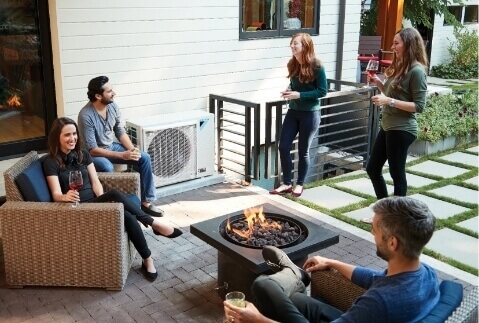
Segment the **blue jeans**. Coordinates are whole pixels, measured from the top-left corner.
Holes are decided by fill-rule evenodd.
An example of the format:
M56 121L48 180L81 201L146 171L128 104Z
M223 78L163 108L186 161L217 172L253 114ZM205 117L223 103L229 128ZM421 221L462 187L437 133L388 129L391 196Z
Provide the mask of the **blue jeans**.
M154 182L151 164L151 159L148 153L141 151L141 158L137 161L131 160L115 159L103 157L92 157L97 172L113 172L114 170L113 164L127 164L132 165L134 170L140 173L141 197L142 202L151 202L156 199ZM114 142L109 148L109 150L119 152L127 151L126 149L121 143Z
M299 158L298 167L297 185L303 185L310 163L309 150L314 136L320 124L320 111L302 111L290 109L286 113L281 132L279 147L280 156L283 175L283 183L287 185L292 185L292 177L293 165L290 151L291 151L293 140L299 132L298 143L298 154Z
M263 275L258 277L253 283L251 288L254 298L254 303L260 312L267 317L274 320L287 323L308 322L329 322L336 319L344 313L326 303L319 301L304 294L305 286L290 269L284 269L272 275Z

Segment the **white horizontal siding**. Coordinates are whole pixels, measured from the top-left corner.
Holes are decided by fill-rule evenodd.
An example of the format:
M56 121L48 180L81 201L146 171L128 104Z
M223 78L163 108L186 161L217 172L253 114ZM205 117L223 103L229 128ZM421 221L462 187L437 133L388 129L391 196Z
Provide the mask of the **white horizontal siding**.
M87 103L86 88L89 79L99 75L108 75L117 94L116 99L125 118L153 115L178 111L205 109L208 104L209 93L240 96L251 101L263 102L267 99L279 99L279 92L288 84L286 65L291 56L289 37L272 39L250 40L239 40L239 0L179 0L171 1L145 0L126 0L104 1L91 0L73 1L57 1L51 14L58 33L54 48L57 90L62 89L57 98L60 112L75 119L79 111ZM339 12L339 0L323 0L321 4L320 25L320 35L313 37L317 56L324 62L328 78L335 78ZM360 6L357 0L348 0L343 62L343 80L355 81Z

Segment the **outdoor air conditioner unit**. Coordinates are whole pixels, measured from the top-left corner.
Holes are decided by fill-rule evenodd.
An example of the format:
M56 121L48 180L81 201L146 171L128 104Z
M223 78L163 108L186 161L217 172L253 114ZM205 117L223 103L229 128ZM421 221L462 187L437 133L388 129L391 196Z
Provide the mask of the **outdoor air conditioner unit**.
M214 171L214 114L195 110L185 112L166 114L148 117L136 118L126 121L126 128L132 142L138 146L140 150L145 151L150 154L155 187L159 187L212 175Z

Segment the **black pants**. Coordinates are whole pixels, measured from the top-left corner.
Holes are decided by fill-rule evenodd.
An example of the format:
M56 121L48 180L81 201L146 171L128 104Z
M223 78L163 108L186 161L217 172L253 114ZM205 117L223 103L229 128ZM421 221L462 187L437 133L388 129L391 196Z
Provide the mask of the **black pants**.
M390 174L394 183L394 196L406 196L407 190L407 182L405 169L408 147L415 141L416 137L412 134L406 131L396 130L385 131L381 128L375 140L368 164L366 169L374 188L377 199L386 198L388 195L386 184L382 173L382 169L387 159L388 162Z
M133 202L121 192L117 190L111 190L93 199L88 201L88 203L94 202L98 203L105 202L118 202L124 204L124 224L130 240L133 244L140 255L143 259L150 258L151 252L148 246L142 230L138 222L139 221L145 225L152 225L154 219L143 211Z

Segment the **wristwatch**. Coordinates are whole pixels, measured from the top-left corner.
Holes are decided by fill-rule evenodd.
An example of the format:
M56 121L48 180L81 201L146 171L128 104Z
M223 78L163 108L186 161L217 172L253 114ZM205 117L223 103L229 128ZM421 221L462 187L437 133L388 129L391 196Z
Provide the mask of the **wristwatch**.
M390 104L389 102L389 106L394 107L395 107L395 99L391 99Z

